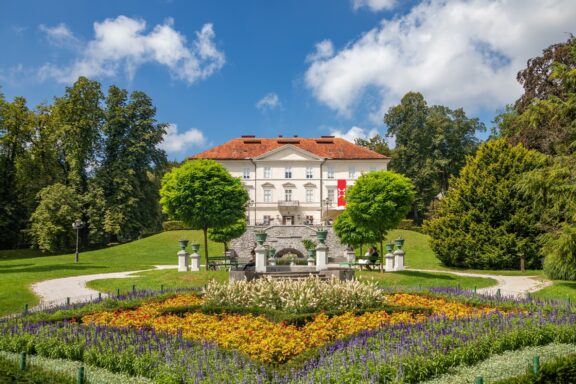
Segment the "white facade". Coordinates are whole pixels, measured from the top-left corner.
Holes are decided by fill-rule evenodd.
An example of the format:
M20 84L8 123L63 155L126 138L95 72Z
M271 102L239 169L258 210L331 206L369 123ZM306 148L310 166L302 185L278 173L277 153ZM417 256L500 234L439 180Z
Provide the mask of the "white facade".
M347 186L351 186L360 175L367 172L387 169L389 158L381 158L358 160L323 158L293 145L284 145L252 159L217 159L233 176L241 179L250 197L250 204L247 208L246 215L249 225L290 225L299 224L318 225L337 216L344 208L337 206L337 180L346 180Z

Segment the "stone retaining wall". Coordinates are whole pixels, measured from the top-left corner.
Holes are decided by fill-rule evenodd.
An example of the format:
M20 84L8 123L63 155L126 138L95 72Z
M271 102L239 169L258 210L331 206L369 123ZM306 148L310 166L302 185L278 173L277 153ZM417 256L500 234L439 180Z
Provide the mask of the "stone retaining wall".
M309 239L317 243L316 234L317 227L302 225L274 225L267 227L260 227L248 226L246 232L239 238L232 240L230 244L230 248L235 250L239 257L244 260L250 258L250 251L256 246L255 235L256 230L265 230L268 236L265 244L275 248L277 253L285 249L290 248L300 252L304 257L308 256L301 240ZM329 249L329 262L336 262L346 261L345 254L346 246L342 244L334 233L332 227L325 227L328 232L326 243Z

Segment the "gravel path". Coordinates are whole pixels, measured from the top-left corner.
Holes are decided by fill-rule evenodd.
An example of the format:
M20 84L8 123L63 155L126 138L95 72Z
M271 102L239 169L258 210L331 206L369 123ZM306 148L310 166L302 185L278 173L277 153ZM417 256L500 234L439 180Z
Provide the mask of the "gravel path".
M86 301L96 297L99 292L95 290L86 287L86 283L94 280L116 278L126 278L135 277L134 274L155 269L174 269L178 267L174 265L158 265L153 269L133 271L85 275L46 280L36 283L31 286L34 293L40 297L40 301L39 306L54 305L66 302L67 298L70 298L71 303Z
M500 289L500 293L504 296L526 296L526 294L540 290L548 286L553 285L551 281L543 279L537 276L509 276L473 273L438 270L406 269L412 271L439 273L445 273L468 277L490 278L497 281L496 285L491 287L483 288L477 290L478 293L491 294L496 294L497 290Z

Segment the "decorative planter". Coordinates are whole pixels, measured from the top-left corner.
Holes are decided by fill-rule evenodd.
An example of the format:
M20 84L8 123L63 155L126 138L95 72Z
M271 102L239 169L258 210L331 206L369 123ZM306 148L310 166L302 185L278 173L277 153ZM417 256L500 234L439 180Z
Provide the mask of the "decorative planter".
M385 245L385 246L388 252L390 253L392 252L394 248L394 244L391 242L390 242Z
M316 232L316 236L318 240L321 244L325 244L325 242L327 238L328 231L326 230L319 230Z
M398 249L402 249L403 245L405 240L401 237L400 237L395 240L395 243L398 248Z
M308 258L311 259L309 258L314 258L315 256L316 251L313 249L307 249Z
M182 250L186 250L185 249L187 246L189 242L188 240L179 240L179 243Z
M193 252L196 253L198 252L200 248L200 244L196 243L193 243L191 246Z
M264 245L262 244L266 241L267 235L267 233L263 232L259 233L257 233L255 234L256 240L259 245Z

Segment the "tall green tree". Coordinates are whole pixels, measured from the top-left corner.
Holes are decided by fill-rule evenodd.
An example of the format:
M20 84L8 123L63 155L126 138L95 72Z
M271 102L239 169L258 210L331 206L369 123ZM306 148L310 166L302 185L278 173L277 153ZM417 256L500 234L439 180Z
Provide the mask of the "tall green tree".
M60 183L56 183L43 189L38 195L39 205L33 213L31 217L31 223L30 234L35 245L41 250L50 252L71 250L75 242L75 236L76 234L71 225L81 215L83 204L82 198L72 186L66 186Z
M518 185L525 198L533 201L533 209L543 213L540 217L540 228L545 232L541 237L545 257L544 268L546 274L550 279L576 280L576 166L576 156L571 156L549 158L547 166L539 168L527 173L519 180Z
M362 253L362 248L364 244L370 244L378 242L379 240L378 236L368 228L362 227L356 224L352 219L347 210L343 212L337 217L333 224L333 228L335 233L343 244L346 244L355 247L360 247L360 253Z
M485 130L484 124L477 119L469 119L462 109L452 110L443 106L435 106L429 107L421 93L409 92L402 99L400 104L390 108L384 117L384 121L388 128L387 136L395 136L396 144L390 164L390 169L405 175L411 179L415 186L417 194L412 207L412 215L415 221L420 222L434 198L441 192L445 192L448 188L448 181L451 176L456 175L464 164L466 156L474 153L478 145L478 141L475 136L475 132Z
M102 161L97 173L96 184L101 188L105 204L104 231L112 236L112 241L131 239L137 237L140 233L158 230L161 223L161 212L159 204L159 181L167 161L165 153L158 146L164 136L166 124L158 124L155 118L156 111L149 97L141 92L135 92L128 96L128 92L115 86L110 86L106 100L103 130L104 137L103 142Z
M514 269L520 266L521 259L524 259L527 268L539 268L541 264L541 249L540 236L543 232L540 225L541 210L535 209L532 196L525 196L518 186L518 182L527 172L546 166L546 157L538 152L525 149L521 146L512 146L504 139L487 141L479 149L475 157L470 157L458 176L452 179L451 187L441 201L434 217L424 222L424 229L430 236L430 244L436 255L447 266L483 269Z
M514 144L519 143L528 148L552 155L568 155L576 153L576 38L572 35L565 43L555 44L544 50L543 55L529 60L528 67L518 74L518 79L524 87L524 94L518 99L513 107L508 107L506 112L497 117L498 134L507 138Z
M204 234L205 262L208 266L208 229L213 228L222 228L234 224L239 220L245 218L245 208L249 200L248 194L242 185L240 180L231 176L225 168L213 160L197 159L187 162L181 166L173 169L164 175L160 192L161 198L160 202L164 211L170 218L182 221L194 229L202 230Z
M362 175L346 194L347 211L355 226L363 228L368 228L373 232L380 244L381 257L385 255L383 242L388 231L396 227L409 211L414 199L414 187L410 180L404 176L390 171L377 171Z
M31 131L33 119L33 114L26 105L26 99L17 96L12 102L5 101L0 94L0 180L3 180L0 184L0 249L10 248L21 244L22 239L21 232L26 227L28 213L21 194L26 188L19 184L18 171L26 155L26 151L31 139Z
M391 156L392 151L390 149L387 142L386 142L385 138L378 134L367 139L361 138L355 138L355 144L369 149L377 153L387 156Z

